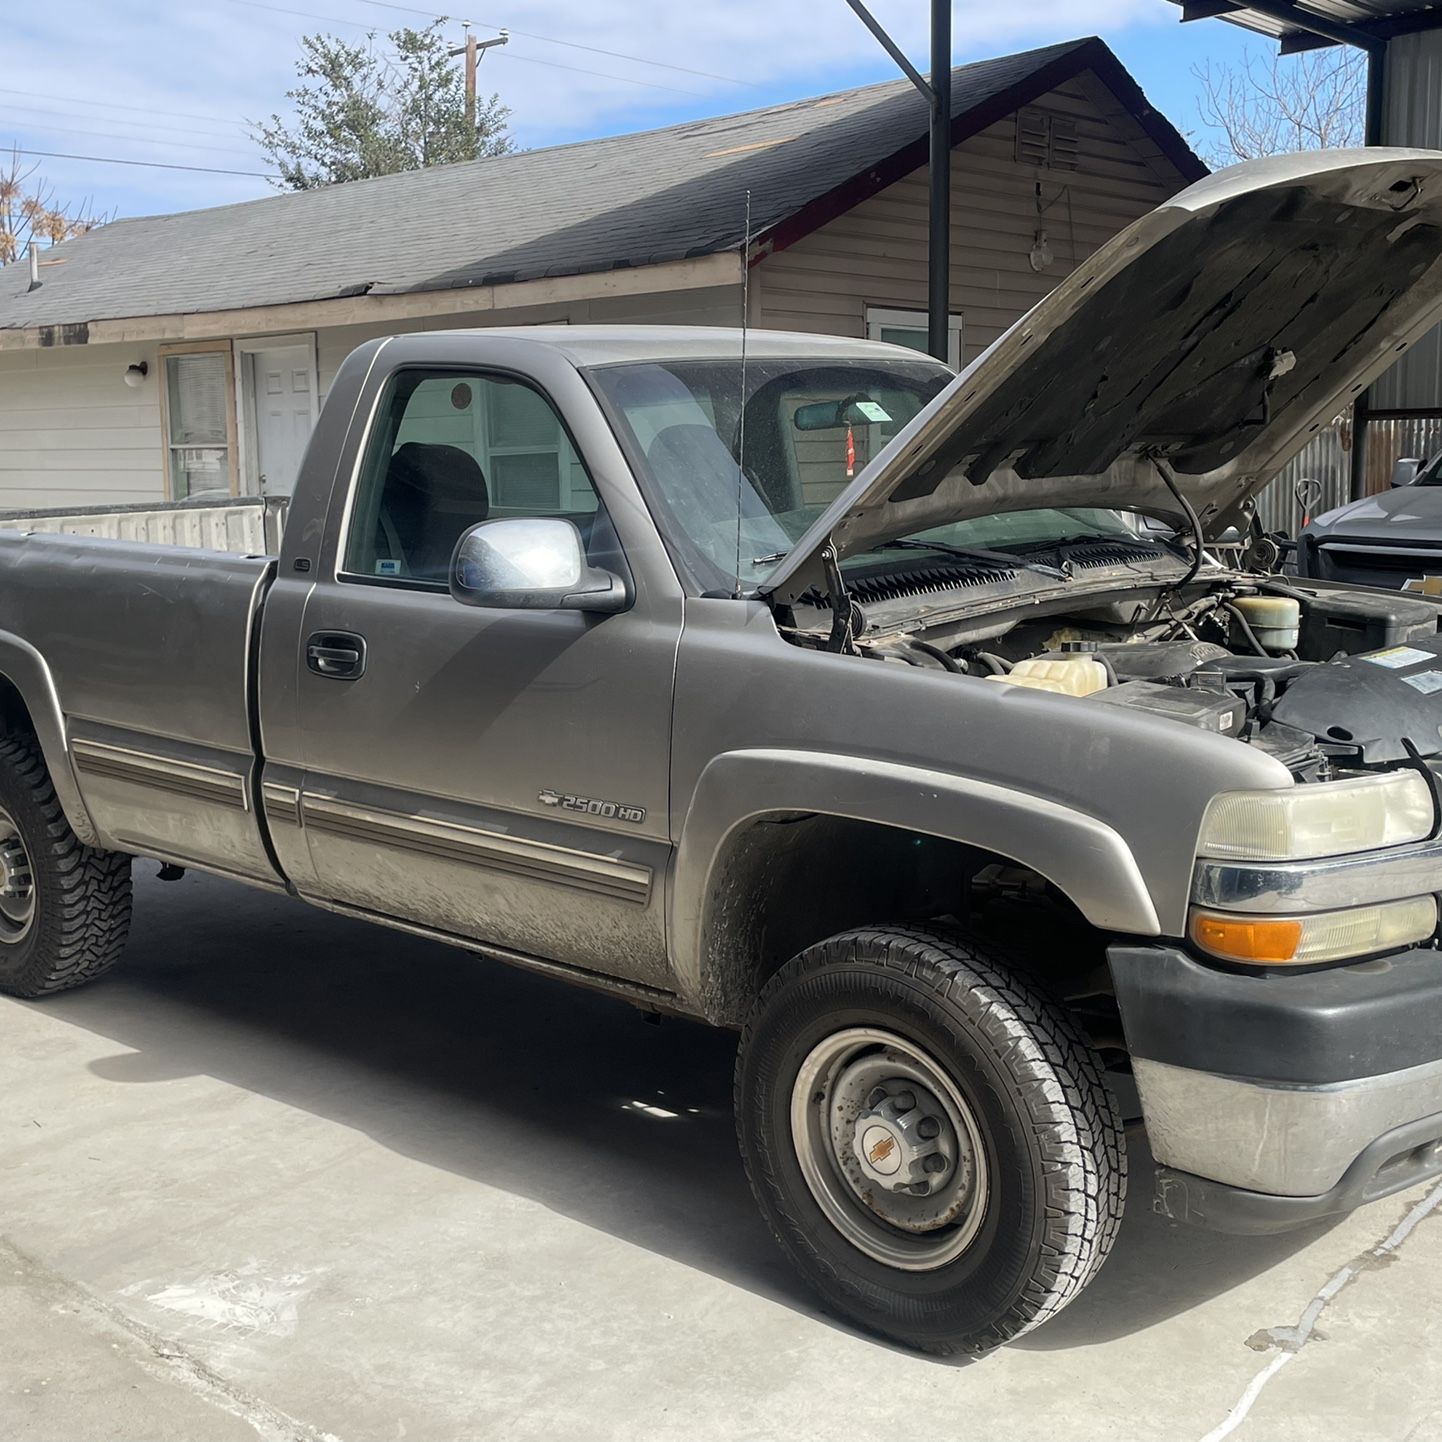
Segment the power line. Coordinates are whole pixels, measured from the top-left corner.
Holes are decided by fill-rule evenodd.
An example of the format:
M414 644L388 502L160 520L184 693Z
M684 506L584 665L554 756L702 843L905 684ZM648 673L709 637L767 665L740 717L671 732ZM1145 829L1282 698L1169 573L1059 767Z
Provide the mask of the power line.
M468 20L458 16L437 15L432 11L384 0L356 0L361 3L414 15L431 20L449 20L483 29L508 29L510 34L524 38L714 80L729 84L749 86L753 83L729 76L566 40L504 26L487 21ZM339 23L370 31L372 26L350 18L299 10L268 3L264 0L227 0L231 4L329 23ZM602 77L645 86L652 83L623 76L605 75ZM577 68L533 58L532 63L551 64L561 69ZM602 72L580 71L601 76ZM701 92L684 91L695 95Z
M458 16L436 17L430 12L390 0L357 0L362 4L424 16L430 14L430 18L453 19L479 28L490 29L508 29L511 34L531 39L666 69L743 86L750 86L754 83L725 75L593 46L578 42L563 40L537 33L517 29L489 21L479 21Z
M24 124L32 116L52 116L56 118L94 122L102 122L110 126L120 125L132 129L151 130L155 128L153 123L140 120L129 120L116 116L106 115L78 114L71 111L50 109L8 102L0 102L0 111L18 114L26 119L16 123ZM199 136L220 138L239 139L232 131L197 129L192 132ZM35 128L42 129L52 128L40 122Z
M503 53L508 61L517 61L555 68L574 73L578 73L615 80L669 92L706 98L703 92L683 88L569 65L559 62L520 55L505 51Z
M186 151L199 151L245 157L252 156L253 152L225 146L214 146L128 135L119 135L112 132L96 131L41 124L32 126L11 127L15 129L35 131L47 134L62 134L107 140L118 139L131 143L165 146Z
M70 154L18 148L15 153L25 156L133 166L181 171L252 177L274 180L282 178L275 174L211 167L121 158Z
M5 95L89 105L98 108L123 110L193 120L214 121L226 124L240 124L219 115L200 114L159 109L149 105L134 105L108 101L100 101L85 97L63 96L45 92L33 92L0 88L0 95Z
M319 14L265 3L261 0L229 0L229 3L279 14L331 23L345 24L371 32L375 28L367 23L343 17Z

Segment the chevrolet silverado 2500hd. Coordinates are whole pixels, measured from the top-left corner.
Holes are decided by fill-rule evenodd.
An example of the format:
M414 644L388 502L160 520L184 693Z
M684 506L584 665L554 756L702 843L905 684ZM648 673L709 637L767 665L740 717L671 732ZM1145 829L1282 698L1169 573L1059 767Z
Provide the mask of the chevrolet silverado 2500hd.
M1117 1233L1124 1193L1123 1134L1106 1071L1134 1076L1167 1215L1226 1229L1276 1230L1342 1211L1442 1172L1442 806L1442 611L1434 600L1276 576L1265 537L1223 566L1208 539L1251 524L1253 494L1322 422L1442 316L1442 154L1364 151L1280 158L1209 177L1139 222L1090 259L961 376L907 350L843 339L671 328L503 330L393 337L361 346L339 371L308 450L278 556L240 555L63 535L0 535L0 986L29 998L92 979L121 955L133 856L202 868L739 1031L739 1142L759 1205L780 1244L831 1306L864 1326L928 1351L986 1350L1051 1317L1095 1275Z

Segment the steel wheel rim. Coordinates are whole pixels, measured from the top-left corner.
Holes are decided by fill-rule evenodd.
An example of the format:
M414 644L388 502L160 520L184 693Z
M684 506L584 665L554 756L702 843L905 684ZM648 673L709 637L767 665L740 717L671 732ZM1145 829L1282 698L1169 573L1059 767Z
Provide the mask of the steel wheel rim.
M882 1028L856 1027L837 1032L819 1042L803 1061L793 1086L790 1113L793 1144L802 1174L817 1205L843 1238L872 1259L903 1271L930 1271L953 1262L971 1246L985 1216L989 1185L986 1157L974 1112L944 1068L919 1045Z
M0 944L13 945L21 941L28 933L34 921L35 909L34 869L27 848L17 824L8 812L0 807Z

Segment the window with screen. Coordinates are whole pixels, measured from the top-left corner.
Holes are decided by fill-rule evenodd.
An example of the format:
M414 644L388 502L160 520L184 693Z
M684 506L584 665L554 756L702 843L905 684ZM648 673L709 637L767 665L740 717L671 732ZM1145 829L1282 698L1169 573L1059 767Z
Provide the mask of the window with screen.
M410 370L395 375L371 432L345 549L344 572L353 577L444 586L452 553L462 533L481 521L511 517L559 517L574 520L589 546L594 535L599 546L599 501L589 476L550 400L526 383L508 376Z
M230 373L228 356L224 351L214 349L183 354L168 354L163 357L167 456L171 500L214 495L227 495L231 492Z

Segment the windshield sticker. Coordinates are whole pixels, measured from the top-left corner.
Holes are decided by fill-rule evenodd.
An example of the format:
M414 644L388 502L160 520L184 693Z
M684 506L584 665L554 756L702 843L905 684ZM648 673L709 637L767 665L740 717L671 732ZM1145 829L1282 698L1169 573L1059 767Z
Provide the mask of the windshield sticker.
M1383 650L1357 658L1390 669L1402 669L1421 662L1431 661L1436 658L1430 653L1409 647L1401 646Z
M1429 695L1442 690L1442 670L1432 670L1418 673L1399 678L1406 684L1420 692Z
M881 405L872 400L860 400L855 403L856 410L869 421L877 423L882 423L890 421L891 417Z

